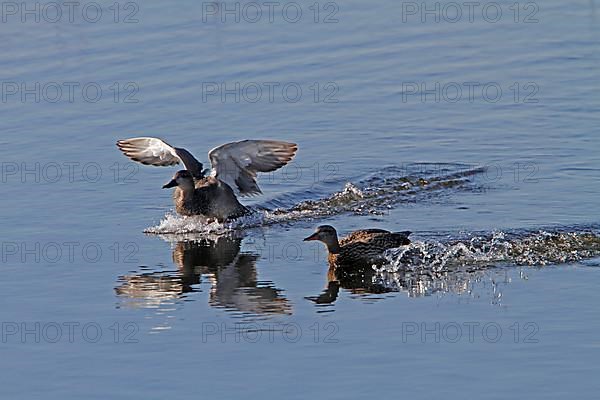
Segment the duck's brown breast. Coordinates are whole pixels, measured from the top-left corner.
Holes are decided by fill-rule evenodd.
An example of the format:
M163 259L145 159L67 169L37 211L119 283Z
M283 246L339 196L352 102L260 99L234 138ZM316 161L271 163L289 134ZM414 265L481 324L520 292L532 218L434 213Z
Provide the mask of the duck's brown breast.
M183 215L188 216L201 214L200 210L195 207L193 199L193 193L187 193L179 187L176 187L173 193L173 199L175 207L177 213Z

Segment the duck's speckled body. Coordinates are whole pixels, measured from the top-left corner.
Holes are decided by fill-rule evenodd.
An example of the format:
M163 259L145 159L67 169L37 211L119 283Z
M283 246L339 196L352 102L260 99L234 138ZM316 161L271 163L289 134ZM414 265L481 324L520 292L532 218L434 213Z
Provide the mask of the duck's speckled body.
M376 263L382 260L383 253L388 249L394 248L410 244L409 236L411 232L407 231L401 232L392 232L380 229L372 229L358 230L339 240L335 228L328 225L318 226L316 233L304 239L305 241L312 240L318 240L323 242L327 246L328 252L328 260L330 265L339 267L360 266Z

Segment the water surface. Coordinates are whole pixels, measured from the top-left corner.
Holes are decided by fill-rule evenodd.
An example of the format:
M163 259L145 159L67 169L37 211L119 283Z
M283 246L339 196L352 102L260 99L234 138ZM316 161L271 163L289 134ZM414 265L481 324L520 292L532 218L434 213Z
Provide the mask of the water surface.
M2 394L7 398L115 398L181 396L328 398L400 394L414 398L458 398L469 392L485 398L562 398L574 393L590 399L597 391L599 261L597 250L599 181L600 37L597 6L593 1L520 3L517 23L509 1L496 2L504 14L495 24L476 13L473 23L465 16L455 23L407 14L402 2L384 1L373 4L351 0L328 9L322 2L317 20L309 2L297 2L304 15L295 24L276 13L272 24L265 15L256 23L226 19L201 2L120 4L117 22L110 2L102 2L103 16L97 23L80 13L55 23L4 14L0 61L3 86L1 111L2 215ZM300 144L293 164L260 180L263 196L243 201L259 211L255 219L230 227L207 226L173 217L170 192L159 189L177 169L138 166L125 159L113 144L119 139L139 135L158 136L190 150L204 163L206 151L224 142L249 138L275 138ZM412 231L418 253L410 270L365 271L363 275L330 277L322 247L301 241L320 223L333 224L342 234L365 226ZM299 99L277 89L271 102L265 86L302 88ZM466 86L501 88L500 98L476 89L470 98ZM241 92L221 96L221 85ZM55 102L57 84L64 92ZM69 99L67 85L77 87ZM264 92L255 100L257 86Z

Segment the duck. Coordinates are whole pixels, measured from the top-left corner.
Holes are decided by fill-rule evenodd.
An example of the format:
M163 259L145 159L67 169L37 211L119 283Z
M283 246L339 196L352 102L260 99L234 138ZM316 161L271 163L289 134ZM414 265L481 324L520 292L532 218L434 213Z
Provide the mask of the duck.
M409 238L411 231L393 232L381 229L365 229L354 231L342 239L338 239L338 235L336 230L333 226L327 225L322 225L317 227L315 232L311 235L305 238L304 241L321 241L326 245L328 252L328 260L331 267L338 268L359 267L370 266L374 264L384 262L383 253L389 249L407 245L411 243Z
M181 215L188 216L201 215L215 219L219 222L230 220L246 215L251 211L240 203L230 186L216 178L210 176L195 181L193 176L188 170L181 170L176 173L171 181L162 186L163 189L174 188L173 197L176 212Z
M298 149L298 144L275 140L245 140L227 143L210 150L208 154L212 169L208 170L203 169L203 164L199 161L186 149L172 146L162 139L154 137L136 137L117 141L117 147L130 159L145 165L161 166L184 165L186 170L177 171L170 181L163 185L163 189L174 188L173 197L176 213L186 216L200 215L222 222L248 214L251 211L240 203L237 196L254 196L262 193L256 181L257 173L274 171L284 166L292 160Z

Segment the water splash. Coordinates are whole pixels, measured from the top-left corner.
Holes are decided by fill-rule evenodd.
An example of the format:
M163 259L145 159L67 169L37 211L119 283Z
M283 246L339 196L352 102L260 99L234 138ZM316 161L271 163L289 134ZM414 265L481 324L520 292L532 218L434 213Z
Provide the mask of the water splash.
M600 256L600 236L593 232L556 232L540 231L536 233L515 233L495 232L490 235L478 236L446 242L437 241L427 242L416 241L407 246L387 251L384 256L389 263L375 269L379 272L389 272L425 270L436 272L450 271L465 268L475 269L493 266L516 265L539 266L569 263Z
M386 264L373 267L374 272L371 278L371 285L376 285L386 291L405 292L411 297L452 294L470 298L484 296L488 298L491 304L502 305L502 288L511 281L507 267L522 266L542 266L578 262L600 257L600 235L594 230L587 231L579 226L579 232L565 232L560 230L516 233L497 232L487 235L472 235L458 240L422 242L418 241L402 248L392 249L385 253ZM518 279L528 280L526 270L520 269Z
M205 216L183 216L175 214L171 212L166 215L157 226L146 228L143 233L164 235L173 234L189 234L193 233L210 235L230 233L237 230L264 225L266 215L266 211L254 211L249 214L231 221L221 223L214 220L210 222Z

